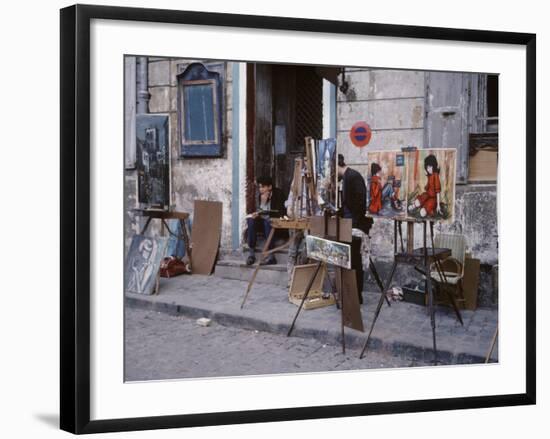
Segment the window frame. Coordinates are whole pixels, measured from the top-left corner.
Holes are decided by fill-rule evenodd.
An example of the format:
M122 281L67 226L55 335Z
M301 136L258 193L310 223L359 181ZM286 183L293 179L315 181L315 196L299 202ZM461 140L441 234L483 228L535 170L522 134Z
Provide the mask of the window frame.
M220 110L218 106L217 85L215 79L208 79L204 80L189 80L181 81L180 85L182 94L181 103L181 125L182 129L181 136L181 141L182 145L203 145L220 144L220 129L218 121ZM185 122L186 122L185 103L185 87L192 87L198 85L206 85L208 84L212 85L212 105L214 116L213 114L214 134L213 139L199 140L190 140L185 137L186 131L185 132L186 127Z
M224 101L225 63L206 64L200 61L178 64L177 85L177 109L179 153L180 158L218 158L223 157L224 127ZM190 140L185 138L185 125L186 113L184 92L186 87L205 84L211 84L212 88L214 133L214 139L200 140Z

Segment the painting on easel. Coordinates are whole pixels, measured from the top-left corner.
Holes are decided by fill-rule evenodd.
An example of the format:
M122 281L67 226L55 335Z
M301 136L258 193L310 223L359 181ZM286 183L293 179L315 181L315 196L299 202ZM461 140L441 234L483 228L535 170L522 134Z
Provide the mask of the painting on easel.
M169 181L170 172L169 167L169 123L167 115L149 114L141 114L136 116L136 165L138 180L138 202L145 206L164 208L170 204Z
M454 215L455 179L456 171L456 149L420 149L406 153L408 174L406 189L407 193L407 216L417 219L430 219L447 222L452 222Z
M350 245L317 237L309 234L306 238L306 249L308 257L316 260L340 267L350 269L351 267L351 254Z
M368 172L367 207L367 214L373 217L393 219L428 219L447 222L451 222L454 216L455 177L456 173L456 149L448 148L420 149L409 151L372 151L367 154Z
M376 217L389 218L396 218L406 216L406 192L401 189L405 187L406 173L406 165L405 154L400 151L374 151L367 154L368 165L369 169L367 195L367 208L369 215Z
M336 205L336 139L332 138L319 140L317 143L317 196L319 205L325 207L331 207L334 209Z

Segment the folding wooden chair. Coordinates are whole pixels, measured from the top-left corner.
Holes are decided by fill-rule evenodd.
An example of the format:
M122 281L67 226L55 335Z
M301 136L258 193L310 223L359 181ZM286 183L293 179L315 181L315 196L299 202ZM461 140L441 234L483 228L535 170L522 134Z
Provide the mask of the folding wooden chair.
M444 248L451 249L451 256L439 262L439 267L434 262L430 268L430 276L436 284L436 288L440 291L448 288L454 296L457 302L463 307L465 302L462 283L464 275L464 270L466 251L466 240L463 234L437 234L434 239L434 244L436 248ZM440 299L439 303L444 302Z

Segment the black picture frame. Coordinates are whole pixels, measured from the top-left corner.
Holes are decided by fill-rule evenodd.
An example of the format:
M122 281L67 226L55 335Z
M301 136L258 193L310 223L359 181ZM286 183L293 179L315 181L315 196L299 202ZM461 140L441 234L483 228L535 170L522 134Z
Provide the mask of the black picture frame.
M417 412L535 404L536 398L536 276L536 193L533 185L526 185L526 275L526 393L505 395L307 407L216 413L187 414L121 419L90 420L90 160L90 22L94 19L135 21L298 31L471 42L512 44L526 47L526 117L527 175L534 181L536 169L536 34L352 22L151 9L79 5L61 9L60 31L61 131L61 194L60 351L60 429L75 433L89 433L295 420L331 417L344 417L394 413Z

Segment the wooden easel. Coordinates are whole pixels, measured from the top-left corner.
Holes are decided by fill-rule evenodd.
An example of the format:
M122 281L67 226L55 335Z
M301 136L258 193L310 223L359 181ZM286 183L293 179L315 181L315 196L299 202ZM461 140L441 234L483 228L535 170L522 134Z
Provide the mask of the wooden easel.
M290 336L294 328L297 319L307 299L312 286L316 277L322 266L327 264L319 260L316 264L315 270L309 280L301 301L287 334L288 338ZM344 313L344 295L342 292L342 281L343 277L341 274L341 267L336 267L336 270L340 270L340 275L336 277L339 281L338 289L340 292L339 296L340 301L341 317L342 345L343 353L345 353L345 346ZM324 215L324 229L323 238L335 238L329 236L328 231L329 216L327 211ZM336 216L336 240L339 240L340 236L340 217Z
M313 153L314 147L314 140L310 137L305 137L305 173L303 177L303 182L302 184L306 186L306 211L308 216L314 215L314 203L317 204L315 174Z
M189 262L189 268L192 273L192 253L187 222L189 218L189 213L173 211L166 211L159 209L132 209L136 214L147 218L146 222L140 234L144 235L150 224L153 219L160 219L162 226L162 234L166 229L169 234L173 236L177 239L183 241L185 246L186 252ZM169 227L166 221L168 219L177 219L180 224L180 235L175 234ZM160 270L157 274L154 294L157 294L159 290Z
M451 255L451 249L435 248L434 244L433 227L433 221L423 220L418 221L412 220L403 220L407 222L407 246L406 250L404 249L401 220L394 220L394 260L384 291L389 289L394 274L398 264L412 265L419 272L424 275L425 279L426 290L428 295L428 305L432 331L433 348L434 356L434 363L437 363L437 351L435 325L435 317L433 287L430 272L430 267L433 262L442 279L446 280L445 274L441 266L441 261ZM368 346L369 341L381 309L385 294L383 294L378 303L370 330L359 358L363 358ZM418 222L422 223L423 227L423 247L414 249L414 225ZM463 321L454 296L448 291L450 301L453 307L459 321L463 326ZM428 250L427 235L427 228L428 222L430 226L431 244L431 251ZM398 233L399 235L401 251L398 251L397 244Z
M341 317L342 343L343 353L345 353L344 310L343 277L341 267L336 267L336 282L340 282L336 287L339 293L339 301L337 301L337 306L342 312ZM296 314L286 336L290 336L293 330L298 317L308 296L310 290L313 284L314 280L322 266L323 262L318 261L316 268L309 281ZM385 294L385 290L375 265L371 257L369 255L369 268L381 292L381 297L379 305L381 306L384 300L385 300L388 306L392 306ZM340 241L342 236L340 226L341 216L336 216L336 235L330 237L328 223L328 215L325 211L325 225L323 237L326 238Z
M309 229L309 223L308 219L288 220L277 219L273 218L271 222L271 230L268 236L261 252L253 273L248 285L240 307L242 310L250 292L259 270L262 262L267 256L271 254L289 247L294 241L296 235L292 235L286 243L278 247L269 250L269 246L273 238L275 231L280 229L295 230L305 230Z
M304 163L302 159L296 159L294 168L293 179L291 186L291 191L293 195L293 202L292 209L295 219L279 219L275 218L271 219L271 230L263 247L248 285L240 307L242 309L248 297L262 263L265 258L271 254L289 247L292 245L295 239L294 233L285 244L270 250L269 247L274 236L276 230L309 230L309 219L301 217L303 206L303 189L305 186L306 192L306 209L308 217L312 215L313 203L312 196L315 192L315 187L313 179L312 153L311 148L313 139L309 137L305 137L306 155L306 172L302 173Z

